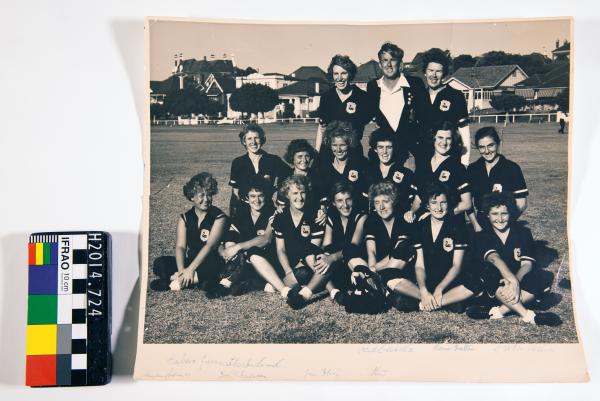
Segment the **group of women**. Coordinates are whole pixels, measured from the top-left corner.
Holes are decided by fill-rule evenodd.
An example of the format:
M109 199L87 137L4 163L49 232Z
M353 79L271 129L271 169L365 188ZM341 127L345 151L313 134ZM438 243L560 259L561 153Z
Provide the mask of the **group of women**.
M305 139L292 139L282 159L265 151L266 134L260 125L246 125L240 133L240 141L247 153L233 160L229 184L232 188L229 216L211 204L217 183L210 173L196 174L184 187L184 194L194 205L178 219L175 255L156 258L153 269L157 279L150 284L154 290L176 290L198 284L210 298L247 291L250 276L255 275L265 292L278 292L293 309L300 309L313 302L315 293L327 290L333 302L345 305L356 282L375 275L385 288L389 304L402 312L444 310L462 312L475 319L499 319L512 312L530 324L560 325L560 318L552 313L534 312L530 306L548 290L548 279L536 268L532 233L515 221L526 208L528 192L520 167L499 153L500 139L493 126L479 129L473 140L482 157L465 168L470 144L466 107L463 95L442 84L450 61L438 48L426 52L423 72L427 82L402 74L402 50L390 43L385 43L378 54L383 76L369 83L366 93L350 83L357 69L347 56L334 56L328 71L335 85L322 97L319 109L320 121L314 147ZM373 119L378 126L369 136L367 158L360 143L366 125Z

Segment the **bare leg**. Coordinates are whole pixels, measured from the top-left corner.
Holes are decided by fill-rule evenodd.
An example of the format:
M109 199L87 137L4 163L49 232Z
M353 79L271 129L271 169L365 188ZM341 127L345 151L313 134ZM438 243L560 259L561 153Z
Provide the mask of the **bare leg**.
M413 283L409 280L401 278L399 279L390 280L388 283L392 283L392 286L388 285L392 290L406 296L420 300L420 292L418 286Z
M317 289L322 288L325 283L329 284L329 276L327 275L323 275L316 273L314 273L311 279L307 285L306 286L307 288L311 290L312 293L315 293Z
M521 290L521 294L520 299L521 299L521 303L525 305L535 300L535 299L534 295L525 291ZM510 308L504 304L498 307L498 311L501 315L505 315L510 312Z
M272 265L264 258L255 254L250 257L250 261L257 272L269 283L278 291L280 292L285 286L283 282L276 272Z
M442 295L442 306L445 306L465 300L473 296L473 292L468 289L462 285L454 287Z
M496 298L505 306L509 309L513 311L523 318L525 318L527 315L529 311L520 301L516 303L512 304L508 304L504 298L500 295L499 290L496 293Z

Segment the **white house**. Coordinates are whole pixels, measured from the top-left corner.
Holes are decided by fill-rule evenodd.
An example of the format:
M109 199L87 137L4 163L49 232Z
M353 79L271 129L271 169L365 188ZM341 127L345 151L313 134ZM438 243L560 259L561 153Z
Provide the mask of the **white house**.
M498 66L464 67L459 69L444 82L457 90L462 91L465 95L469 112L471 112L474 108L483 109L491 108L490 101L492 96L501 94L504 88L513 88L520 82L524 81L529 76L517 65L502 65Z

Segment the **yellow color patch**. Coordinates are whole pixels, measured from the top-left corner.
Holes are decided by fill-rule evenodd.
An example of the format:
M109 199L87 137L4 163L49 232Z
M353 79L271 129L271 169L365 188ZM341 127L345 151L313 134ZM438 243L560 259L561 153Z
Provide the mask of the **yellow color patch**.
M56 354L57 348L57 325L27 325L26 352L27 355L51 355Z
M36 256L35 261L36 259L36 265L43 265L43 243L36 243Z

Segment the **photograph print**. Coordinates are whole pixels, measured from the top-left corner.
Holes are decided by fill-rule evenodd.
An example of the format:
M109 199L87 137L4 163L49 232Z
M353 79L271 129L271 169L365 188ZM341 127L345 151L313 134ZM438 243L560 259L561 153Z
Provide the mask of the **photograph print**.
M577 344L567 233L569 106L571 74L571 18L557 19L474 22L334 25L199 21L154 19L147 24L148 136L144 278L142 318L143 344Z

